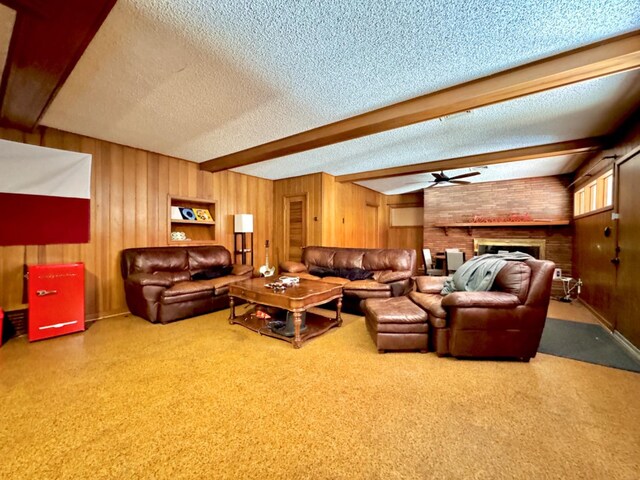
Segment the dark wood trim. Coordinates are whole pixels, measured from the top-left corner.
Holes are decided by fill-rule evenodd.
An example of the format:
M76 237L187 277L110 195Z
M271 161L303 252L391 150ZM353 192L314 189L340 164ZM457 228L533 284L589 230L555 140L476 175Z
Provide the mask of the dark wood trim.
M397 128L496 103L603 76L640 68L640 30L628 34L616 37L495 74L411 99L254 147L207 161L201 164L201 169L213 172L251 164L313 149Z
M598 209L583 213L584 214L577 215L573 217L575 221L597 214L604 212L608 210L612 210L614 209L613 205L607 205L609 206L602 207Z
M34 129L75 66L114 5L117 0L50 0L39 9L39 2L33 1L10 2L21 6L17 13L6 64L0 88L0 126L30 131ZM38 9L34 16L31 5Z
M614 325L610 322L604 317L593 307L587 302L580 298L576 299L592 314L596 317L596 318L604 327L613 332L614 330Z
M563 155L578 154L598 150L602 147L605 139L601 137L583 139L508 150L448 159L390 168L375 170L352 174L337 176L335 181L342 182L352 182L431 172L450 169L505 163L523 160L545 158Z

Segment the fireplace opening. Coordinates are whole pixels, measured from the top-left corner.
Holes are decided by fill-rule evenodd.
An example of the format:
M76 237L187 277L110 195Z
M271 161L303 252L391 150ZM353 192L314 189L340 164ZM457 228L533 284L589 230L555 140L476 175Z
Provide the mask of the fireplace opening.
M528 254L537 259L545 259L545 239L495 239L479 238L474 240L474 250L476 255L502 253L519 251Z

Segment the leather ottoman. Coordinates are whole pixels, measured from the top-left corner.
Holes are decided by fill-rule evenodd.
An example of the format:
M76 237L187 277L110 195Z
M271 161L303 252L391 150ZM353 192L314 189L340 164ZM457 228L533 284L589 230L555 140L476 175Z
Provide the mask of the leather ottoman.
M365 321L369 332L377 347L379 354L387 351L418 350L424 353L428 351L428 314L406 297L393 297L391 298L370 298L363 302L363 310L365 314Z

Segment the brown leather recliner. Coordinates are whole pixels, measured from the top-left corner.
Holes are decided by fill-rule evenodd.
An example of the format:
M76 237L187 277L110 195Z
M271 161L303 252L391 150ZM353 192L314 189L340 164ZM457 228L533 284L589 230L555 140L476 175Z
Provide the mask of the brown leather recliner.
M500 271L496 277L491 291L477 292L455 292L445 296L439 294L447 277L416 277L416 290L409 294L409 298L428 312L429 316L431 349L439 355L449 354L456 357L504 357L517 358L527 361L536 355L545 322L550 299L550 293L555 265L552 261L530 259L525 262L509 261Z
M389 298L407 294L411 287L411 278L416 269L416 251L409 249L369 249L313 246L303 248L302 262L293 262L289 261L280 263L280 271L305 278L338 284L343 287L344 302L343 307L347 310L359 310L359 305L362 300L369 298ZM345 270L352 269L363 269L373 272L373 278L362 280L350 280L346 278L331 276L320 277L309 273L316 267Z
M254 269L249 265L231 264L231 253L222 246L194 246L192 247L157 247L124 249L121 258L121 270L124 281L126 301L131 313L146 319L153 323L159 322L166 323L185 318L199 315L228 307L228 284L251 278ZM224 271L223 267L231 271L216 278L208 278Z

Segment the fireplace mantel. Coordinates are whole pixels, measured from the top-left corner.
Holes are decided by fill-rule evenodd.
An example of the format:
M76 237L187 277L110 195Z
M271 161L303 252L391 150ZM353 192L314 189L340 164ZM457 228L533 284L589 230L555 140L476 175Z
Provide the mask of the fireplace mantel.
M436 227L443 228L445 235L448 235L447 230L449 228L467 228L468 232L468 235L472 236L472 228L501 227L543 227L562 226L566 226L570 224L570 220L541 221L511 222L478 222L456 223L437 223L433 225Z

